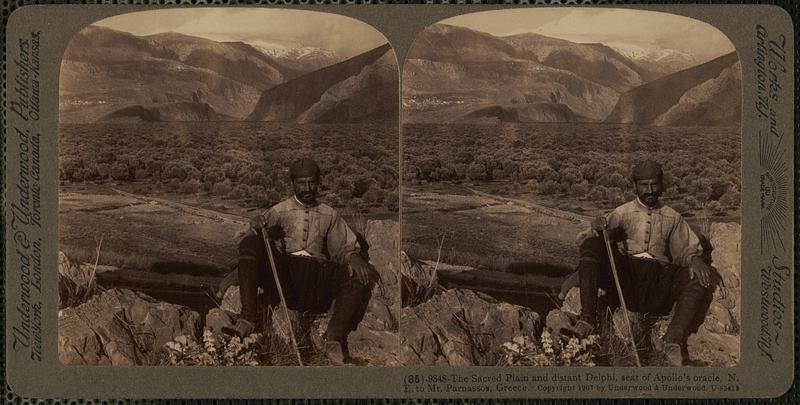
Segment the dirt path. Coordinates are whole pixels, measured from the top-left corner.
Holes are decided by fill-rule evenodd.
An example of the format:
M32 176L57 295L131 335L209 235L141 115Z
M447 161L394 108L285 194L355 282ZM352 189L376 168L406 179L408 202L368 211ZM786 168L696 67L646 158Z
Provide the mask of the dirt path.
M490 198L503 203L512 203L526 208L536 214L566 220L573 224L583 224L591 221L591 217L551 208L525 200L503 197L479 191L472 188L467 188L476 195L488 198Z
M153 204L153 203L168 207L185 214L202 217L219 223L234 224L246 226L249 221L245 217L233 214L224 213L217 211L190 205L174 201L158 198L139 195L112 188L112 190L120 195L136 199L145 203Z

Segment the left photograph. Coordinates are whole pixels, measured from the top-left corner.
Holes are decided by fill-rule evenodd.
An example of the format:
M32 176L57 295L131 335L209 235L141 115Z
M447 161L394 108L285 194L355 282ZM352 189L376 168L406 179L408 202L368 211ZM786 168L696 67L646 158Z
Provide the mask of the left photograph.
M369 25L348 17L299 9L162 9L114 16L85 27L73 37L62 59L59 94L59 359L66 365L328 366L333 365L389 366L398 364L399 259L398 186L399 107L397 58L384 36Z

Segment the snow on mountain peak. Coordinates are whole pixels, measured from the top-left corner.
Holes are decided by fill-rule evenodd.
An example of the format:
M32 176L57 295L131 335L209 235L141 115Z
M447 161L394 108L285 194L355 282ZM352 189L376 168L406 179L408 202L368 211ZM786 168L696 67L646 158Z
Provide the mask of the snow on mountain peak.
M686 67L698 64L699 62L695 56L679 50L666 48L655 47L626 43L613 43L608 45L615 50L626 57L635 61L642 61L654 63L669 63L682 65Z
M335 52L311 46L305 46L301 44L294 43L259 41L251 41L248 43L269 57L280 59L285 59L297 61L306 59L338 61L341 59Z

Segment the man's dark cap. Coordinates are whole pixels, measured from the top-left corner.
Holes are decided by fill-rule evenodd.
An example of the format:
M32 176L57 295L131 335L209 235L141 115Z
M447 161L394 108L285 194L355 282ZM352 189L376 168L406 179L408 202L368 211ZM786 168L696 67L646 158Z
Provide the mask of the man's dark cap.
M314 160L307 158L302 158L297 160L290 165L290 176L292 180L303 177L313 177L320 178L320 168Z
M661 164L651 160L646 160L635 165L632 170L632 178L634 181L641 180L652 179L656 178L663 181L663 172Z

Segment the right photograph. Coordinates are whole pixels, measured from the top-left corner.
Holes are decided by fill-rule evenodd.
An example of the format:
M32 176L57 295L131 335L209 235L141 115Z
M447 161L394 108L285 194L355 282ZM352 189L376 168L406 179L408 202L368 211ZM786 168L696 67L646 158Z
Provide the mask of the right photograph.
M734 46L722 32L701 21L672 14L639 10L558 8L500 10L459 15L430 26L416 36L402 68L401 203L402 266L401 361L403 365L732 367L739 363L741 308L741 66Z

